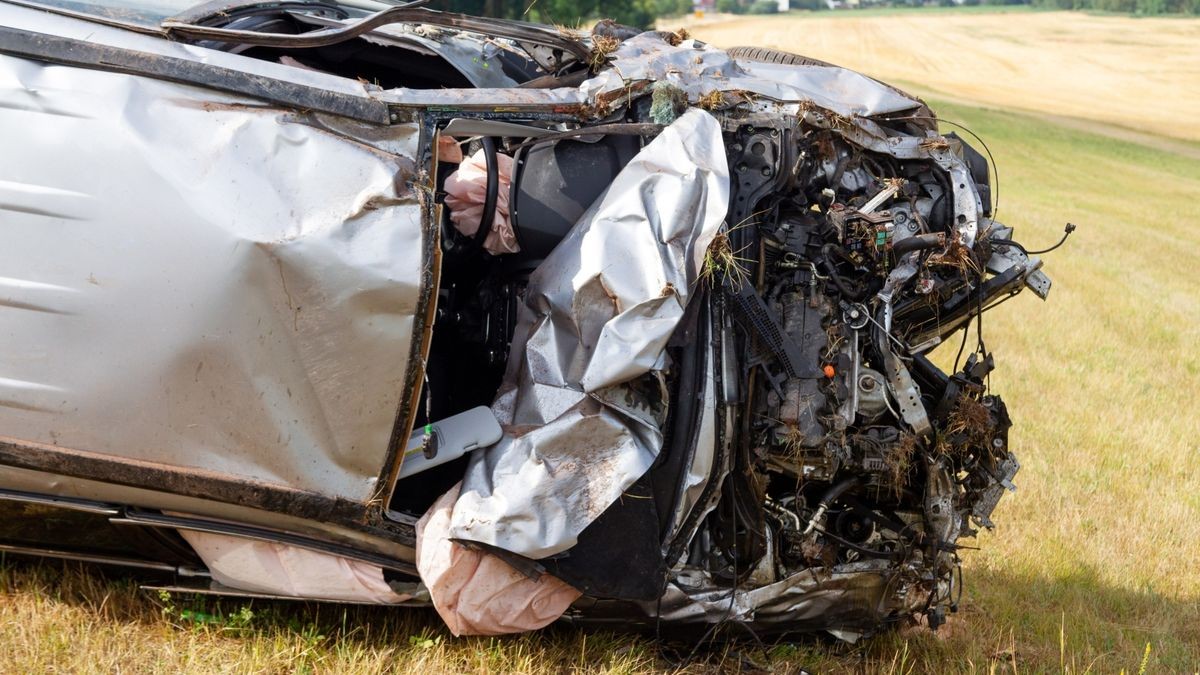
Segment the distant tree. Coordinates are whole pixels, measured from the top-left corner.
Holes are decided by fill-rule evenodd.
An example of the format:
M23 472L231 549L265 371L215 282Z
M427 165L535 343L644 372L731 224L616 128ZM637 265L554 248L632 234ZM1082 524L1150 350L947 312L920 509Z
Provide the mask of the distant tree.
M522 19L573 26L587 24L600 18L610 18L620 23L642 28L650 28L656 18L683 15L692 11L692 0L434 0L429 5L433 8L499 18ZM1144 15L1175 14L1200 14L1200 0L962 0L965 5L987 4L992 5L1027 4L1045 8L1065 10L1093 10ZM716 0L716 9L720 12L740 14L748 12L775 12L775 3L764 0ZM791 8L815 10L827 8L824 0L790 0ZM926 0L890 0L889 5L922 5ZM942 5L953 5L955 0L937 0Z
M689 14L693 11L693 4L692 0L650 0L649 4L649 8L652 14L658 18L678 16Z
M648 29L659 14L674 13L675 7L682 4L679 0L664 0L664 4L659 4L659 0L453 0L433 0L429 6L436 9L500 18L533 20L571 26L580 25L602 18L610 18L620 23ZM663 11L667 3L672 11Z

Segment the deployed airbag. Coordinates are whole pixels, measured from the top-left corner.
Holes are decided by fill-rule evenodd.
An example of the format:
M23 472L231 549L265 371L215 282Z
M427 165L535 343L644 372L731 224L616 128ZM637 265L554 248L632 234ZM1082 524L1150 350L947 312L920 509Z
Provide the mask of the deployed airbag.
M481 225L487 190L486 185L488 176L484 151L480 150L464 160L458 169L448 177L445 183L446 203L451 209L450 218L456 229L465 236L474 237ZM483 244L483 248L494 255L519 252L520 248L509 220L509 199L513 162L513 158L497 152L498 190L494 218Z
M279 543L253 540L229 535L183 530L178 533L189 543L205 563L214 580L225 586L246 591L298 598L311 598L334 601L394 604L410 600L412 596L396 594L385 580L381 568L359 561Z
M519 572L495 555L484 551L471 549L449 539L448 532L460 487L459 483L438 500L417 524L417 565L435 608L454 635L497 635L539 629L556 620L582 594L566 583L546 573L534 580Z

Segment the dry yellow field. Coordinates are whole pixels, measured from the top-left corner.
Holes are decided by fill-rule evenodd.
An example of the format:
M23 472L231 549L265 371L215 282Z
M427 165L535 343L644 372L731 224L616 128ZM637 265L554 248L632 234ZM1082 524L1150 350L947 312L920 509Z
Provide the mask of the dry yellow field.
M695 36L720 47L747 45L780 48L851 68L885 81L911 86L915 93L1095 122L1191 141L1200 140L1200 19L1116 17L1063 12L955 12L902 10L890 13L849 12L725 18L692 24L689 29Z

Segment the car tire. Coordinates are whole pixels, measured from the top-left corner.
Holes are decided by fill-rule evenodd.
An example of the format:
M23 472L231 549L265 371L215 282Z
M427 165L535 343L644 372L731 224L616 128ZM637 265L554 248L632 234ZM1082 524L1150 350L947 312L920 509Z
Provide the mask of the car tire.
M831 66L832 64L812 58L775 49L761 47L739 46L730 48L726 51L732 58L756 62L790 65L804 65Z

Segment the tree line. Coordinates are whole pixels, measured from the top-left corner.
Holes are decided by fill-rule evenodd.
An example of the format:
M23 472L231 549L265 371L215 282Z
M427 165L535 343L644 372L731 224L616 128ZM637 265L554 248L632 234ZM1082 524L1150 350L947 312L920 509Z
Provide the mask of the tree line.
M963 0L963 5L1028 5L1048 9L1094 11L1144 15L1180 14L1187 15L1200 14L1200 0ZM954 0L944 0L943 4L949 4Z
M433 0L431 7L470 14L533 21L574 27L584 25L599 18L609 18L626 25L644 28L651 28L657 18L683 15L692 11L692 0ZM1012 5L1031 4L1037 7L1054 9L1098 11L1146 15L1175 14L1200 15L1200 0L960 0L937 0L940 4L991 5ZM717 0L716 9L721 12L742 13L773 13L777 6L775 0ZM862 6L916 6L928 4L929 0L862 0ZM790 0L791 9L823 10L829 7L825 0Z
M573 27L583 25L598 19L607 18L623 24L643 28L650 28L658 17L683 15L692 11L692 0L435 0L428 5L433 8L484 16L532 21Z
M1200 14L1200 0L1033 0L1033 5L1058 9L1103 11L1146 15L1171 14Z

